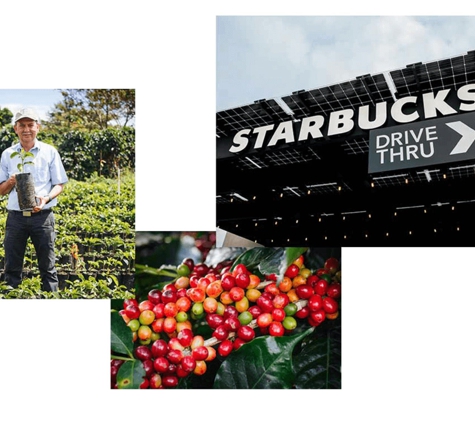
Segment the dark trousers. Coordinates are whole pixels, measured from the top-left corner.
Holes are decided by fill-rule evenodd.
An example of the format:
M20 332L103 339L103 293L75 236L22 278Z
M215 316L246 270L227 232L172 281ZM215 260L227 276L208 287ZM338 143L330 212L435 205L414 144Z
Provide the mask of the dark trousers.
M8 284L15 288L21 283L24 258L28 239L30 238L35 248L40 273L42 281L42 290L51 291L52 289L51 283L58 283L57 273L55 267L55 256L54 243L55 239L54 220L54 215L52 210L44 210L38 213L32 213L31 216L24 216L22 212L12 211L8 211L6 226L4 243L5 255L5 279Z

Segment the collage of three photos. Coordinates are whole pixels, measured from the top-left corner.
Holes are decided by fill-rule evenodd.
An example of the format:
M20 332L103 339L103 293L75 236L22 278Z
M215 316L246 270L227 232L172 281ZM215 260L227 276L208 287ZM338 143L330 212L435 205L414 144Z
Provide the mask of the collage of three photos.
M0 299L110 299L110 389L342 389L342 272L345 262L341 248L471 246L475 229L471 223L475 202L471 186L475 172L475 50L355 77L312 89L295 91L216 111L216 231L135 231L135 89L15 90L0 90L0 200L6 212L0 218ZM44 97L51 105L48 111L34 103L32 98ZM25 106L17 107L11 97L21 98Z

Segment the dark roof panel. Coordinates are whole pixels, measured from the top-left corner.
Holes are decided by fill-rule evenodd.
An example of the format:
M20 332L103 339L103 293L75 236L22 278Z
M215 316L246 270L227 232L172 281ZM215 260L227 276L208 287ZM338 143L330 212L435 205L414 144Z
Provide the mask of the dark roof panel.
M475 212L475 160L380 174L368 174L369 135L355 132L350 136L341 136L336 143L317 138L304 142L295 141L269 149L264 148L217 160L217 226L267 246L301 246L305 244L337 246L436 246L472 245L475 232L472 217ZM229 136L240 130L318 115L328 118L331 112L385 101L390 102L401 97L418 95L433 90L456 88L475 82L475 53L471 52L465 55L424 63L413 64L388 72L359 76L348 81L308 90L297 91L278 99L269 99L217 113L217 136ZM284 109L286 105L290 111L290 116Z

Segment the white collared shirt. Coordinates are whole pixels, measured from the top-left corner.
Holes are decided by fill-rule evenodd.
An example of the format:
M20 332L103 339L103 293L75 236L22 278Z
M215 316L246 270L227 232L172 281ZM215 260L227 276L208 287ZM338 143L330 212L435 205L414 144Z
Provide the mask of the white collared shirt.
M58 151L54 147L50 145L35 139L35 143L30 151L35 156L31 160L34 164L25 166L22 172L32 173L34 178L35 192L38 197L43 197L49 194L54 185L67 183L68 179ZM21 162L20 157L16 156L11 160L10 155L16 151L20 152L21 148L20 143L17 143L3 151L0 161L0 183L4 182L13 174L18 173L18 169L17 165ZM7 207L8 210L20 210L16 189L15 188L10 192ZM45 204L44 209L51 208L57 204L56 198Z

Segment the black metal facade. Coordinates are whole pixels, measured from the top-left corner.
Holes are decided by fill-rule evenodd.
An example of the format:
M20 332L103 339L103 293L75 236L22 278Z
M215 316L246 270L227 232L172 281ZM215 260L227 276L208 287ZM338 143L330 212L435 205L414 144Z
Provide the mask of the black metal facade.
M216 211L218 227L266 246L470 246L474 245L475 225L471 222L475 212L475 161L465 160L434 166L427 166L377 174L368 174L368 151L369 133L358 129L338 137L279 145L274 148L265 147L236 154L228 154L229 140L239 131L293 120L296 125L305 117L320 115L328 119L331 112L347 109L356 109L365 105L373 106L382 100L391 103L402 97L414 96L449 88L456 90L465 85L475 83L475 50L464 55L428 63L416 63L394 71L358 77L350 81L312 90L297 91L280 99L260 100L245 106L218 112L216 116L217 130L217 186Z

